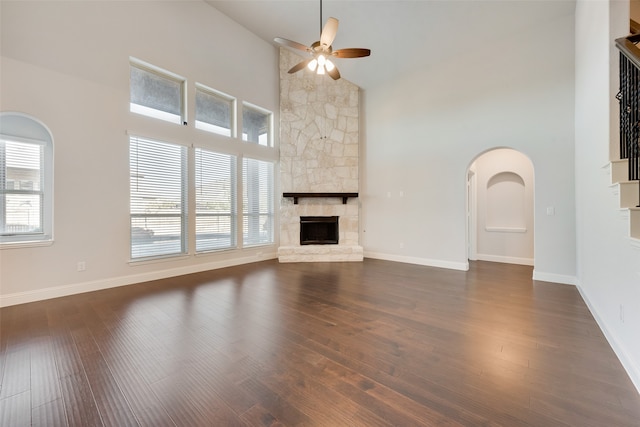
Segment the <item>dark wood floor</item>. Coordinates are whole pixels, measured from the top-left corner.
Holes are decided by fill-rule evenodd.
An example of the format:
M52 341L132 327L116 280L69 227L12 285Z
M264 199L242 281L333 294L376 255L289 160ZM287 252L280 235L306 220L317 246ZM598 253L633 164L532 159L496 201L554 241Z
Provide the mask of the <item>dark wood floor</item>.
M0 425L13 427L33 425L56 426L378 426L640 426L640 398L574 286L531 281L531 267L480 262L472 263L469 273L368 259L361 263L280 264L270 261L1 309L0 372Z

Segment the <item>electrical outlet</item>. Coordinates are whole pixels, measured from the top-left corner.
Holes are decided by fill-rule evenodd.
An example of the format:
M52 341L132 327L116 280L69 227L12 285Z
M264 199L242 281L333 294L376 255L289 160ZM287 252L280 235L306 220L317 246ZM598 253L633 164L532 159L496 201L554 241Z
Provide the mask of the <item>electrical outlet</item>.
M400 243L399 246L401 249L404 248L404 243Z
M621 323L624 323L624 308L623 304L620 304L620 309L619 314Z
M77 264L77 271L80 272L85 271L86 269L86 262L84 261L78 261Z

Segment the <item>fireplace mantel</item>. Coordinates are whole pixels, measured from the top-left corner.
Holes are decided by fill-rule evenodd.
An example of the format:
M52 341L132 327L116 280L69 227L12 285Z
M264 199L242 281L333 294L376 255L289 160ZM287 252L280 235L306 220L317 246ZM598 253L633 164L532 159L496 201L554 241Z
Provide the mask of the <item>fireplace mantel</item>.
M319 193L305 192L307 193L299 192L285 192L282 197L290 197L294 199L294 204L298 204L298 198L342 198L343 204L346 204L348 198L353 198L358 197L358 193L342 193L338 192L334 193Z

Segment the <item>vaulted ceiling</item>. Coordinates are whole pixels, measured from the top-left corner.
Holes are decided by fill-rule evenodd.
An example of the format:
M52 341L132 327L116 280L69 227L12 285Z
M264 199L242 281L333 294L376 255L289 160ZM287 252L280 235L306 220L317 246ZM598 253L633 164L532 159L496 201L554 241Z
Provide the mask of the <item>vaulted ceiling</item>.
M373 50L369 58L335 60L343 77L366 89L398 78L414 69L421 70L455 55L464 55L467 51L543 24L548 21L574 13L576 0L505 0L499 1L465 0L323 0L323 21L332 16L339 19L340 24L333 48L362 47ZM273 44L274 37L282 37L308 45L319 39L320 27L320 0L205 0L211 5L263 39ZM223 39L222 43L232 42Z

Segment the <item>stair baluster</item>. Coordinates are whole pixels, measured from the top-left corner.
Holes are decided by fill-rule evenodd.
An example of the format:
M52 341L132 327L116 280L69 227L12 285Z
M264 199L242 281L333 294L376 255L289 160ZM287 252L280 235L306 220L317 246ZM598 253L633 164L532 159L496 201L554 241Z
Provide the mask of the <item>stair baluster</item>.
M640 35L636 34L616 40L616 44L620 52L620 90L616 96L620 104L620 159L628 159L628 181L640 180L640 50L636 45L640 40ZM640 184L639 186L638 207L640 207Z

